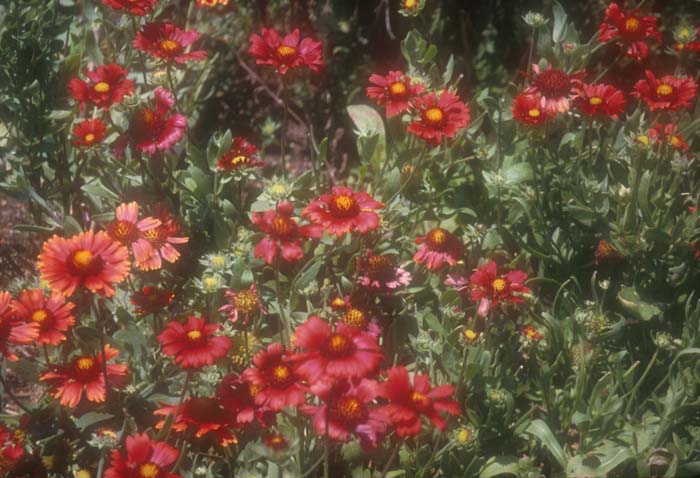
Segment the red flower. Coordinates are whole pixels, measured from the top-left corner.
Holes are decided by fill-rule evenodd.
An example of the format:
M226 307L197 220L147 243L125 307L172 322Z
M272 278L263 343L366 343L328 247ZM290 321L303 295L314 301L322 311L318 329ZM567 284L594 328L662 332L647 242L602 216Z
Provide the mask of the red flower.
M256 146L248 142L245 138L239 137L234 137L232 141L232 145L230 149L223 154L219 159L217 165L219 169L231 172L261 166L265 163L258 160L258 151Z
M536 341L540 341L543 337L543 335L538 332L533 326L529 325L525 327L524 327L521 332L523 336L527 339Z
M260 296L254 283L247 289L241 290L234 292L228 289L225 293L225 297L228 299L229 303L219 308L219 312L227 314L230 321L234 323L238 321L239 315L241 315L243 324L248 324L250 319L258 315L263 310L260 300Z
M207 55L206 51L201 50L188 52L184 50L200 38L200 34L194 30L182 30L171 23L164 23L156 22L143 25L141 31L137 33L132 45L136 48L155 58L160 58L167 62L174 62L182 64L188 61L197 61L204 60Z
M656 144L660 144L664 142L670 145L675 149L679 151L688 151L689 147L682 135L680 134L678 125L670 123L664 125L660 123L656 123L649 131L649 138L655 141Z
M511 109L513 117L519 122L529 126L536 126L544 123L549 118L554 116L543 107L540 96L529 94L520 94L514 98Z
M363 257L357 257L358 282L366 287L382 290L388 290L395 289L401 286L410 284L411 278L411 274L405 270L394 265L393 257L389 255L375 255L372 251L368 249Z
M16 317L15 311L11 305L11 296L9 292L4 291L0 291L0 353L6 358L11 361L17 361L18 357L8 350L8 343L21 344L31 344L37 339L39 332L39 326L35 323L24 323Z
M21 423L17 429L13 430L0 423L0 473L4 476L8 476L15 466L25 455L25 433Z
M213 333L221 328L218 324L207 324L204 318L189 316L185 325L175 321L167 323L164 330L157 338L161 345L163 353L175 357L175 362L185 368L200 368L205 365L213 365L216 360L223 358L231 347L231 342L227 337L214 335Z
M279 253L284 260L290 262L297 261L303 258L304 253L301 244L303 238L316 238L321 237L321 229L315 225L298 226L296 222L292 217L294 207L290 201L282 201L277 206L276 210L268 210L262 214L253 213L251 220L266 236L257 243L254 250L255 257L263 259L269 264L273 264Z
M379 227L379 217L373 210L383 208L384 204L375 200L365 192L354 192L350 187L334 186L331 194L323 194L317 199L311 202L304 210L302 215L308 217L329 234L340 236L348 232L358 231L362 234Z
M292 360L297 363L294 372L305 378L312 384L325 376L332 378L361 378L376 371L382 359L382 355L375 336L340 323L334 332L329 323L316 316L311 316L304 323L297 327L294 333L293 343L303 350L293 356Z
M80 147L89 147L100 143L104 139L106 128L102 120L96 118L92 119L87 119L76 124L73 129L73 135L76 137L72 140L74 145Z
M446 424L440 412L456 415L460 414L458 403L450 399L454 392L454 387L450 385L442 385L432 388L431 387L428 375L418 374L414 375L413 385L411 385L408 372L405 367L399 366L387 370L388 379L378 385L378 395L391 402L379 409L396 428L396 432L399 437L413 436L420 433L422 426L420 418L425 415L439 430L445 430Z
M541 70L538 64L533 64L532 69L535 75L530 75L530 79L531 85L524 90L524 94L538 95L540 98L540 106L551 114L568 111L570 107L570 102L575 96L576 88L581 86L581 80L586 73L579 71L569 74L561 70L554 68L548 63L546 70Z
M471 118L469 109L456 95L447 90L443 90L441 94L431 93L414 99L413 105L419 116L410 123L407 130L430 143L440 144L443 136L453 139L459 130L466 128Z
M606 9L605 14L605 21L600 24L598 39L601 42L608 42L616 39L627 46L626 55L637 61L640 61L648 56L648 46L645 39L652 39L661 44L661 36L657 27L657 19L652 16L640 16L640 12L637 8L625 12L615 3L610 3Z
M102 0L102 3L118 11L123 11L132 15L141 16L152 13L154 7L158 2L158 0Z
M127 248L114 241L105 233L101 231L95 233L91 230L68 238L59 237L55 235L45 242L39 255L38 266L42 280L47 281L52 289L67 296L72 295L78 287L84 287L94 293L110 297L115 293L114 284L121 282L125 279L129 272L130 266Z
M596 266L609 267L618 267L624 264L625 260L625 256L613 245L603 239L598 242L594 255Z
M255 399L259 389L256 385L243 380L239 375L232 373L225 376L217 387L217 396L220 400L228 416L232 417L231 420L240 426L252 423L255 418L264 428L275 422L275 414L266 406L259 405Z
M291 362L285 355L282 345L278 343L274 343L256 354L253 359L254 367L246 368L241 377L255 386L257 390L255 400L258 405L267 406L273 411L279 411L286 407L297 407L305 403L305 391L296 375Z
M39 380L49 382L53 389L52 397L60 400L61 405L72 407L78 406L84 391L87 398L90 402L101 403L106 400L106 391L102 362L111 360L119 355L118 351L106 345L103 352L96 355L87 355L76 357L68 364L51 366L51 371L40 376ZM121 387L125 385L128 372L128 367L124 364L106 364L109 385L113 387Z
M189 241L189 237L181 237L177 235L180 233L180 226L176 220L172 218L168 210L159 203L155 209L153 216L161 222L158 227L146 230L140 233L142 237L148 241L154 252L154 253L140 261L137 257L136 266L143 270L154 270L162 268L162 259L170 263L174 263L179 259L180 254L172 244L183 244Z
M411 100L424 91L424 86L419 83L413 84L408 76L404 75L401 71L391 71L385 76L373 74L368 78L371 85L366 88L366 93L369 98L374 99L378 105L386 104L386 117L392 117L409 110Z
M135 307L135 312L140 315L148 315L169 305L175 296L173 292L167 289L149 286L144 286L142 289L132 294L130 301Z
M266 434L263 439L264 445L276 452L279 452L288 450L290 445L288 440L286 438L282 433L277 432L275 433Z
M177 404L171 405L164 405L159 409L155 410L153 414L167 417L155 425L155 429L161 429L164 425L168 416L173 415L172 429L179 432L193 431L196 438L202 438L209 434L214 437L221 446L237 443L237 439L232 430L235 424L230 415L225 409L221 401L216 397L189 397L180 408Z
M453 267L463 254L463 247L461 242L457 237L446 230L441 228L435 228L430 231L424 236L420 236L415 239L415 244L422 244L415 254L413 258L416 263L421 264L425 263L426 268L432 271L440 269L445 262Z
M174 102L172 93L161 87L154 89L154 99L153 104L139 109L131 115L128 131L118 139L114 149L115 155L120 156L127 145L132 144L142 152L153 154L159 151L167 151L180 141L187 124L186 118L180 114L169 114Z
M142 262L150 258L155 252L150 242L143 237L145 234L161 225L161 221L152 217L147 217L139 220L139 206L137 202L121 203L116 209L115 214L115 219L107 226L107 232L110 237L124 245L131 248L137 263Z
M105 478L180 478L179 474L169 472L179 456L179 451L166 443L151 440L146 434L137 434L126 438L126 454L119 450L112 450L110 467L104 473Z
M322 57L322 42L306 38L300 39L300 33L298 29L282 38L278 32L273 29L263 28L260 35L255 33L251 35L248 53L256 58L256 64L274 66L283 76L290 69L305 66L315 73L324 65Z
M127 70L116 64L112 63L107 65L97 67L96 69L87 72L88 82L82 80L78 78L71 79L68 84L68 88L75 100L81 103L91 103L106 110L114 104L122 103L124 96L131 94L134 90L134 86L132 81L126 78L128 73Z
M363 449L375 448L382 439L386 431L385 417L377 408L371 406L377 395L377 383L373 380L363 379L355 385L347 380L343 380L326 389L321 395L323 402L318 406L308 406L303 408L303 412L313 416L313 425L319 436L325 436L327 431L329 438L336 441L348 442L353 434L358 437Z
M377 325L376 321L370 320L369 314L365 311L348 305L346 312L341 316L340 320L345 326L366 332L377 337L381 334L381 327Z
M473 273L469 279L471 290L470 296L472 300L479 302L478 313L481 317L485 317L488 313L491 307L496 307L501 302L505 301L513 303L523 303L524 299L520 295L529 293L530 289L523 285L528 276L525 272L518 270L508 272L503 276L498 275L497 265L493 260L489 260Z
M576 90L576 103L580 111L589 116L608 116L614 119L618 119L618 115L623 112L626 104L626 100L622 91L610 85L600 83L598 84L584 84Z
M45 297L41 289L23 290L12 305L18 318L23 321L36 324L38 328L37 343L57 345L66 339L65 332L75 324L75 317L71 314L74 304L66 301L62 294L53 292L49 297Z
M690 78L667 75L657 79L651 71L645 70L646 79L638 80L634 87L634 91L630 94L638 99L644 100L652 111L661 110L676 110L680 108L690 106L690 102L695 96L697 92L697 84Z
M329 299L329 305L333 311L338 312L344 311L348 309L351 305L350 300L348 296L343 297L341 296L336 296Z

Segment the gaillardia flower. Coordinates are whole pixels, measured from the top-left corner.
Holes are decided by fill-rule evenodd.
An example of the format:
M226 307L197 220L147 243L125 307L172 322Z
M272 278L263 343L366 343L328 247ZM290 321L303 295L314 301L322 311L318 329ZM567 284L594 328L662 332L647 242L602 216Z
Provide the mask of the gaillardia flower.
M106 231L111 238L119 242L125 246L130 247L137 263L145 261L152 256L155 252L150 242L143 237L147 232L161 226L160 220L152 217L147 217L139 220L139 207L138 202L121 203L116 209L115 214L115 218L108 226Z
M364 256L357 258L358 282L368 288L386 291L410 284L411 278L410 273L403 269L394 265L394 258L390 255L376 255L371 250L367 250Z
M137 434L132 436L127 436L125 446L126 454L119 450L112 450L110 466L104 473L105 478L180 478L179 474L169 472L179 456L179 451L166 443L152 440L145 434Z
M224 294L229 303L219 308L219 312L227 314L230 321L236 323L242 317L241 323L247 325L250 320L258 316L261 311L264 311L260 301L260 296L254 283L249 288L237 291L227 290Z
M567 73L559 69L553 68L551 64L548 64L546 69L541 70L538 64L533 64L532 69L534 73L530 75L530 86L525 89L523 93L539 96L541 107L551 114L559 112L567 112L570 108L570 102L575 96L576 88L582 85L581 80L585 74L581 71L571 73Z
M446 384L435 387L431 387L428 375L414 374L413 385L411 385L408 372L404 366L392 367L387 371L388 379L378 385L378 395L388 400L389 404L380 407L381 411L396 428L396 432L399 437L416 436L422 429L421 417L426 416L434 426L441 430L446 429L446 423L440 413L446 413L454 415L460 415L459 404L451 399L454 392L454 386Z
M428 142L436 145L441 143L443 137L453 138L459 130L466 128L471 118L469 108L455 94L445 89L440 93L430 93L413 99L413 106L418 116L407 126L407 131L414 134Z
M21 292L18 298L12 305L18 319L22 320L28 323L35 323L38 327L38 335L36 339L39 344L57 345L66 339L65 332L75 324L75 317L71 314L74 304L65 300L62 294L55 292L46 297L41 289L29 289Z
M671 123L666 124L656 123L653 128L650 128L649 133L649 139L654 140L656 144L666 143L678 151L688 151L689 146L681 134L680 134L678 125Z
M53 388L52 396L59 400L61 404L70 407L78 406L84 392L88 401L102 404L106 399L106 388L102 365L103 361L109 361L118 356L119 352L106 344L103 352L96 355L85 355L76 357L68 364L50 366L50 371L42 375L38 380L48 382ZM125 385L128 374L128 367L124 364L111 364L106 364L108 383L110 387L121 387Z
M350 187L334 186L331 194L323 194L317 199L311 202L303 211L302 215L308 217L330 235L341 236L348 232L358 231L362 234L379 228L379 216L373 211L385 207L382 203L374 199L365 192L354 192Z
M178 250L172 245L188 243L189 238L180 236L180 225L170 214L168 210L163 206L158 203L152 216L160 221L160 225L154 228L143 231L139 234L149 242L154 252L149 256L135 262L137 267L143 270L155 270L162 268L162 260L172 263L176 263L180 256Z
M626 100L622 91L610 85L600 83L598 84L584 84L580 87L576 89L576 105L581 112L588 116L595 117L609 117L614 119L618 119L618 115L623 112L626 104Z
M254 398L257 404L268 407L273 411L279 411L286 407L297 407L305 403L305 390L295 372L292 363L286 355L281 343L273 343L265 349L258 352L253 359L253 366L245 370L242 375L243 380L247 381L256 387L257 392Z
M158 0L102 0L102 3L116 10L137 16L144 16L153 12L153 8L158 2Z
M387 117L392 117L409 110L411 100L424 91L424 86L419 83L412 83L410 78L399 71L390 71L385 77L377 74L372 74L369 78L370 85L366 89L366 93L369 98L375 100L378 105L385 105Z
M524 285L524 282L527 278L527 274L519 270L510 271L502 276L498 275L498 266L493 260L489 260L473 273L470 276L469 281L471 289L470 293L471 299L479 303L478 310L479 316L486 317L491 307L497 307L501 302L522 303L524 302L522 295L530 293L531 290Z
M236 424L235 417L230 414L219 397L189 397L180 408L177 404L171 405L164 405L159 409L155 410L153 414L167 417L155 425L155 429L162 429L169 415L175 415L172 424L172 430L179 432L194 432L195 438L202 438L208 435L214 436L221 446L237 443L237 439L232 430Z
M150 286L145 286L132 294L130 300L132 304L135 308L135 312L140 315L147 315L166 307L171 303L175 296L175 295L171 290Z
M514 98L511 108L512 116L519 122L528 126L535 126L543 124L549 118L554 115L546 110L541 101L541 97L537 95L523 93Z
M220 170L231 172L262 166L264 164L258 158L258 151L256 146L250 143L244 137L234 137L230 148L218 159L217 166Z
M674 111L680 108L690 107L690 103L697 93L697 83L690 78L667 75L657 79L651 71L645 70L646 79L641 79L635 85L631 95L644 101L652 111L661 110L670 110Z
M74 138L73 141L73 145L80 147L90 147L95 145L101 143L105 135L106 127L103 121L98 118L82 120L74 126L73 131Z
M462 256L463 252L463 246L460 240L455 235L444 229L440 228L436 228L429 231L426 235L417 237L414 242L421 245L414 255L414 261L419 264L424 264L428 270L434 271L440 269L445 262L453 267Z
M616 40L627 46L626 55L637 61L641 61L648 56L649 49L646 40L651 39L661 44L661 36L657 26L657 19L653 16L642 16L637 8L627 11L622 10L617 3L610 3L605 11L605 19L599 26L598 39L601 43Z
M162 347L162 353L175 357L175 362L184 368L200 368L205 365L212 365L226 355L231 346L231 340L224 336L217 336L213 334L222 328L217 324L208 324L203 317L189 316L185 324L175 321L168 322L164 330L157 338Z
M87 82L78 78L71 79L68 83L68 88L74 99L82 104L87 103L93 104L106 110L114 104L121 103L126 95L131 94L134 90L133 82L127 78L128 71L114 63L98 67L85 73L88 78Z
M289 262L297 261L303 258L302 240L306 238L316 238L321 237L321 228L316 225L308 225L298 226L296 221L292 217L294 208L292 203L288 201L281 201L274 210L268 210L261 214L257 213L252 214L251 220L266 236L257 243L254 249L255 257L263 259L268 264L273 264L278 256L282 259Z
M12 299L10 293L5 291L0 291L0 351L1 355L11 361L17 361L18 357L9 350L8 343L21 344L25 345L33 343L37 339L39 332L39 326L34 322L26 323L18 318L12 305Z
M156 23L146 23L137 34L132 43L134 47L146 53L152 57L161 59L167 62L174 62L180 64L190 61L197 61L205 59L207 55L206 51L201 50L186 52L185 50L192 44L199 39L200 35L196 30L189 30L185 31L180 29L172 23Z
M282 38L276 30L263 28L260 35L255 33L250 36L250 45L247 52L257 59L255 64L273 66L284 76L288 70L305 66L315 73L323 66L322 51L322 42L306 38L300 39L300 33L298 29Z
M78 287L84 287L92 292L109 297L115 294L114 284L124 281L130 270L129 254L127 248L113 240L104 232L100 231L96 233L91 230L68 238L59 237L55 235L45 242L39 255L38 266L42 280L47 281L52 289L67 296L72 295Z

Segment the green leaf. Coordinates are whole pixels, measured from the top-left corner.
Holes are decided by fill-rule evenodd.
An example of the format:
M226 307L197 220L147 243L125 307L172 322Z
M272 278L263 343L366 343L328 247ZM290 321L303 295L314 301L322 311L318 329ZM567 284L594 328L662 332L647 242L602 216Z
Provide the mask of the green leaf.
M547 424L542 419L537 419L532 421L525 431L527 433L540 440L542 444L552 455L560 466L565 469L567 464L567 460L563 450Z
M119 195L108 188L102 183L101 179L98 178L82 186L82 190L87 193L93 195L114 201L119 201L120 199Z
M509 475L518 476L519 474L518 459L514 456L497 456L489 458L479 473L479 478L487 478L500 477L504 475Z
M504 179L505 184L510 185L515 185L532 179L533 175L531 167L528 163L517 163L502 171L502 175Z
M114 416L110 414L106 413L94 412L87 412L75 420L75 423L78 428L83 429L95 424L112 419Z
M559 2L555 0L552 6L554 20L552 32L552 39L554 43L560 43L565 37L567 16L562 6Z
M382 118L378 112L372 107L365 105L348 105L347 110L349 115L354 124L357 129L357 133L361 136L368 136L379 135L383 137L385 134L384 123Z
M655 304L642 300L637 292L633 287L623 286L618 294L618 301L626 311L641 319L641 320L648 321L660 317L663 311Z

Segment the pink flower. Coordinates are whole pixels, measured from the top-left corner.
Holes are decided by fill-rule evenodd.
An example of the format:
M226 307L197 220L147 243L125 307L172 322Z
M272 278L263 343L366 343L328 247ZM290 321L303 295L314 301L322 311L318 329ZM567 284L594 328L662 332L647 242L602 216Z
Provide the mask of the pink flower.
M315 225L308 225L298 226L296 221L291 217L293 213L293 204L288 201L282 201L277 206L276 210L269 210L261 214L253 213L252 221L266 236L258 242L254 250L254 256L263 259L268 264L273 264L278 254L281 253L281 258L289 262L297 261L303 258L302 240L308 238L316 238L321 237L321 229Z
M194 30L189 30L185 31L180 29L172 23L146 23L137 34L131 45L155 58L159 58L169 62L174 62L180 64L190 61L197 61L204 60L207 55L206 51L200 50L188 52L184 50L200 38L200 34Z

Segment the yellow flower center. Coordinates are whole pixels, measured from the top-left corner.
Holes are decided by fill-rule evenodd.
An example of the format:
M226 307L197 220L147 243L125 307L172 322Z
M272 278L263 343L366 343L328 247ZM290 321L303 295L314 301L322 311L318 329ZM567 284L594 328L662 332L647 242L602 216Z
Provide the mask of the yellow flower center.
M248 291L242 291L237 293L234 302L236 307L239 311L244 313L248 313L252 312L257 309L258 303L258 299L256 294L252 292Z
M433 230L429 233L428 238L432 246L439 246L443 245L446 239L446 235L445 230L439 228Z
M96 138L94 134L92 133L87 133L84 138L84 141L87 143L92 143L95 139Z
M429 403L429 398L425 395L417 391L414 391L411 396L411 401L417 405L422 406L427 406Z
M337 334L333 334L328 342L328 347L329 351L333 353L340 354L348 351L350 347L350 342L348 338L342 335Z
M345 213L349 211L353 206L355 202L351 196L345 195L339 195L334 198L334 205L337 211Z
M635 32L639 29L640 25L640 23L638 19L633 17L627 19L624 24L624 27L627 32Z
M166 39L161 41L160 44L161 49L168 53L172 53L180 49L180 44L176 41L170 39Z
M33 312L31 319L35 322L38 323L43 323L48 317L48 316L47 312L43 309L40 309Z
M672 94L673 92L673 88L671 85L665 84L661 84L657 87L656 91L659 96L668 96Z
M649 144L649 137L646 135L639 135L636 137L636 141L641 144L645 146L648 146Z
M75 478L91 478L91 475L89 471L85 469L79 469L75 474Z
M197 330L192 330L186 333L187 337L187 338L192 341L196 341L200 339L202 335L201 331Z
M472 330L473 329L466 329L464 332L464 336L467 341L474 341L478 337L477 333Z
M405 0L403 4L404 9L407 10L412 10L418 7L419 5L419 0Z
M683 27L679 32L678 37L683 41L687 41L691 39L692 34L690 29Z
M93 261L94 257L91 251L84 249L80 249L73 253L72 260L73 265L79 270L83 271L89 268Z
M290 368L286 365L282 364L275 366L272 373L275 380L279 382L285 382L291 377L291 372Z
M423 117L426 122L432 125L436 125L440 124L443 120L443 111L437 107L433 107L428 109L423 113Z
M346 325L356 328L364 328L366 321L366 315L363 311L358 309L353 308L348 310L343 317L342 322Z
M678 148L682 147L682 143L681 139L677 136L676 137L675 135L670 138L670 142L671 144L674 148Z
M213 277L205 277L203 280L203 284L205 288L210 290L213 289L218 288L216 287L220 284L217 278Z
M601 97L596 96L592 96L594 97L589 98L589 104L595 106L595 105L599 105L603 102Z
M82 371L88 370L94 366L95 362L93 358L89 357L82 357L77 360L76 365L79 370L84 370Z
M248 157L241 155L234 157L230 159L230 163L232 167L235 167L244 164L248 161Z
M337 408L339 415L344 419L348 421L352 421L361 418L362 414L362 406L356 398L352 397L347 397L340 400Z
M464 427L458 431L458 432L456 436L457 441L461 444L466 444L469 440L471 436L470 430L468 428Z
M104 82L97 82L93 87L94 91L98 93L105 93L109 91L110 90L110 86L108 83Z
M297 50L294 47L286 45L281 45L277 48L277 53L278 55L281 59L285 59L295 55Z
M395 82L390 85L389 90L391 95L396 96L400 96L404 95L407 91L407 89L405 85L401 82Z
M160 471L159 467L153 463L146 463L139 466L139 474L141 478L155 478L159 475Z
M505 280L501 278L496 278L492 283L492 284L493 291L499 293L506 289L507 284Z
M343 298L337 297L331 302L332 307L337 308L344 308L345 306L345 302Z
M528 111L528 116L532 117L533 118L538 118L541 114L540 110L536 108L533 108Z

